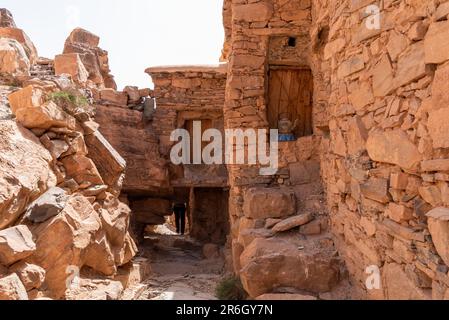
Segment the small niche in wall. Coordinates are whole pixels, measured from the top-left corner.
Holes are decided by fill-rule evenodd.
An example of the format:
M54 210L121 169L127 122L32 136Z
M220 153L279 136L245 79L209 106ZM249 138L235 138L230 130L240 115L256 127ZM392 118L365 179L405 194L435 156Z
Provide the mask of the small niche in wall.
M294 37L289 37L288 40L287 45L290 47L296 47L296 38Z
M281 129L285 123L290 123L293 128L290 132L279 132L289 141L305 136L309 136L313 134L313 78L310 68L286 66L271 65L269 74L267 118L271 129Z

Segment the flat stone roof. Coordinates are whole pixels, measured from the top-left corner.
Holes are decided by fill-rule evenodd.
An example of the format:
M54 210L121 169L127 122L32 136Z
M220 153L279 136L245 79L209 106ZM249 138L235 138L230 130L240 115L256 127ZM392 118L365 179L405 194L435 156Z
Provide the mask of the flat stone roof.
M165 73L188 72L193 72L216 73L220 73L224 74L227 73L227 63L220 63L222 64L210 65L181 65L161 66L157 66L148 68L144 71L149 74L156 73Z

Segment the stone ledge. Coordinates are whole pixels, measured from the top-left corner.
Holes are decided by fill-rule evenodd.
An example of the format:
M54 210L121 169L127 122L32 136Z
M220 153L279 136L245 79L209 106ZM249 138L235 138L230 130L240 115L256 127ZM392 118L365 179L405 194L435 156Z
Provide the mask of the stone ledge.
M157 66L148 68L144 71L148 74L165 73L188 72L216 73L227 74L227 63L221 63L223 64L209 65L184 65L162 66Z

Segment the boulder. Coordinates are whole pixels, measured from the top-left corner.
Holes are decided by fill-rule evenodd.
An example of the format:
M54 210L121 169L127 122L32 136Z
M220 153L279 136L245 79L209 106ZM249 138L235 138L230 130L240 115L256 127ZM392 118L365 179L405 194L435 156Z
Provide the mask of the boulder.
M100 40L100 38L94 34L84 29L80 28L75 28L71 33L67 39L66 42L81 44L89 48L93 48L98 47Z
M71 116L64 111L57 105L52 101L48 101L41 106L33 108L21 108L15 112L16 117L18 122L28 129L49 129L53 127L60 128L65 128L74 129L76 124L76 120Z
M59 215L40 224L31 226L31 230L36 239L36 252L25 261L31 264L39 265L46 270L46 277L45 284L49 291L50 297L58 299L63 298L67 289L68 267L74 267L81 268L84 264L83 257L87 249L94 239L101 226L101 222L97 213L87 199L81 196L74 195L70 197L64 209ZM55 235L57 235L57 241L55 241Z
M7 28L16 28L16 25L12 15L10 11L4 8L0 8L0 27L2 28L6 27Z
M97 131L89 135L85 136L85 140L88 150L89 158L92 159L98 170L103 180L110 188L113 193L117 195L120 193L124 179L124 174L126 166L126 162L120 155L111 145L99 131Z
M422 159L422 156L419 152L417 146L410 141L406 133L400 130L388 131L376 131L378 130L370 132L367 143L367 148L370 158L375 161L397 165L408 170L415 169L419 164Z
M409 276L399 264L394 263L390 263L385 265L382 270L382 275L385 293L387 299L392 300L428 300L432 297L429 293L418 287L418 286Z
M74 129L76 124L76 120L64 111L52 101L46 101L46 92L40 87L30 85L9 95L8 98L12 112L17 116L17 121L27 128L32 129L48 129L52 127L57 127Z
M433 243L438 253L446 265L449 266L449 249L448 245L449 241L449 209L447 208L440 207L434 209L427 213L429 230L432 237Z
M294 193L288 190L273 188L249 188L244 195L244 204L243 208L245 216L248 218L258 219L277 218L282 218L290 216L296 213L296 198Z
M24 286L21 282L18 276L15 273L0 279L0 300L29 300L28 295Z
M126 93L117 91L113 89L105 89L100 91L100 98L103 104L117 106L127 106L128 102L128 96Z
M70 53L68 54L56 55L54 62L55 73L58 77L58 75L67 74L71 76L74 82L80 85L84 85L87 82L89 74L83 64L78 53Z
M293 288L314 293L328 292L337 284L339 277L339 265L337 260L332 257L332 251L325 248L321 248L317 243L311 243L304 247L304 250L299 250L297 245L289 241L277 239L256 239L245 250L241 256L240 261L241 267L240 276L245 289L252 298L257 297L274 291L278 288L285 287Z
M439 64L449 60L449 21L444 21L440 22L435 22L431 24L427 33L424 40L425 52L425 58L424 62L427 64Z
M275 225L272 229L272 231L276 233L285 232L293 229L305 225L313 220L313 214L309 213L308 213L296 216L284 220Z
M36 200L30 204L26 212L25 217L28 220L34 223L41 223L53 217L58 215L64 208L68 199L66 191L58 187L53 187L46 192Z
M2 61L0 68L0 74L14 77L21 76L30 76L30 62L22 46L16 40L4 38L0 38L0 61Z
M31 65L33 65L37 62L38 55L37 51L33 43L24 31L20 29L16 28L10 28L4 27L0 29L0 38L13 39L20 43L24 50L29 60Z
M67 175L75 180L79 184L100 185L104 184L103 180L98 171L93 161L89 158L83 155L76 154L71 156L67 157L61 160L66 170Z
M130 86L128 86L124 88L123 92L127 94L129 99L129 103L133 104L137 104L141 102L142 100L141 94L140 93L138 87Z
M13 265L10 269L10 271L16 273L20 279L24 286L27 291L30 291L34 289L39 289L43 283L45 279L45 270L39 266L27 263L23 261Z
M14 121L0 121L0 166L0 230L14 223L24 211L29 203L37 198L49 188L55 186L56 182L56 178L51 168L52 157L48 151L42 146L37 138L29 131L25 129Z
M98 300L102 301L111 300L119 300L122 294L124 289L122 284L118 281L104 280L99 280L81 279L80 284L78 288L74 288L68 291L66 299L69 300Z
M89 267L107 276L112 276L117 272L117 268L115 264L115 259L109 242L103 229L102 231L97 234L90 245L86 249L84 253L83 258L84 265Z
M0 231L0 264L7 266L9 266L32 255L36 249L36 245L33 240L33 236L27 226L23 225L13 227Z

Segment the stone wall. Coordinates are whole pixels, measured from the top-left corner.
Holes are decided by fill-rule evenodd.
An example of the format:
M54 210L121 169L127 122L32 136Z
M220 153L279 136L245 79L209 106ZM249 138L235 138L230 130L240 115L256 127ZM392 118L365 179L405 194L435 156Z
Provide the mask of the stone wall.
M382 276L382 290L367 290L367 298L412 299L448 298L449 290L447 243L448 226L446 221L448 208L434 209L448 206L447 151L447 109L445 104L448 100L446 87L449 73L447 47L449 1L383 1L382 5L374 1L321 1L322 6L314 5L315 19L327 23L329 30L327 43L320 55L322 59L322 71L329 74L331 94L329 101L331 148L327 161L329 206L331 210L332 229L354 284L364 288L367 275L364 270L370 266L379 266ZM380 30L368 30L367 25L366 6L372 3L379 4L381 11Z
M343 271L331 237L328 232L328 214L323 189L319 176L327 177L325 165L321 170L320 162L325 163L329 137L328 120L329 75L323 73L317 52L322 50L322 40L326 34L326 29L312 24L312 1L227 1L224 6L225 14L232 12L231 27L225 24L225 28L233 30L224 48L230 46L228 74L225 107L225 128L269 129L267 117L267 104L268 72L271 66L282 66L294 68L307 68L312 71L313 77L313 135L301 138L296 141L279 143L280 167L276 175L270 176L259 175L259 166L247 165L229 165L231 232L234 269L240 276L245 288L252 297L271 292L283 293L282 287L287 287L318 296L332 291L339 282ZM279 264L269 258L275 251L279 257ZM298 246L307 248L304 252L295 250ZM285 273L283 268L292 269ZM307 268L307 276L302 276Z
M146 71L152 78L155 86L154 90L157 106L154 116L153 127L155 134L159 137L160 153L169 161L171 148L175 143L170 141L170 136L175 129L186 128L187 121L202 121L203 127L208 121L209 127L224 131L223 111L226 77L226 65L218 66L188 66L158 67L150 68ZM218 187L227 185L227 171L224 165L190 165L178 166L170 165L170 182L172 186L179 187Z

